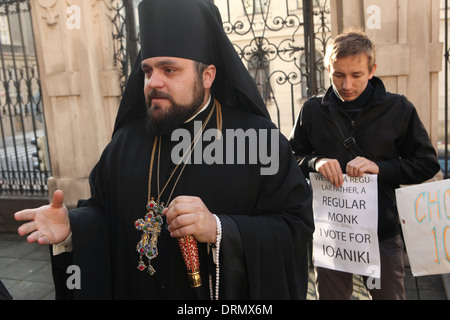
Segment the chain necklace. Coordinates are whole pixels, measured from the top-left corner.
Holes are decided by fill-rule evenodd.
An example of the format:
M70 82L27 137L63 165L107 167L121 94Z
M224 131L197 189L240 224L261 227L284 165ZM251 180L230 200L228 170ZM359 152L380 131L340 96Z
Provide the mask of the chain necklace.
M136 220L134 225L137 230L142 231L141 239L136 246L136 250L140 256L137 269L141 271L147 270L148 274L153 275L156 271L151 264L151 261L157 257L158 253L157 242L162 229L163 221L162 215L164 208L164 203L160 203L161 197L180 166L181 169L175 181L167 201L168 205L179 180L186 166L188 157L191 155L193 149L197 143L203 131L210 119L215 109L217 109L217 126L218 132L221 132L221 107L219 102L215 100L212 108L201 128L192 141L189 149L185 153L172 172L161 191L159 189L160 184L159 180L161 145L161 137L156 136L153 145L149 170L148 197L146 208L147 212L144 218ZM158 146L157 185L157 196L156 201L151 195L151 184L157 144ZM194 268L198 266L198 261L190 261ZM148 265L143 260L146 256ZM184 162L182 166L180 164Z

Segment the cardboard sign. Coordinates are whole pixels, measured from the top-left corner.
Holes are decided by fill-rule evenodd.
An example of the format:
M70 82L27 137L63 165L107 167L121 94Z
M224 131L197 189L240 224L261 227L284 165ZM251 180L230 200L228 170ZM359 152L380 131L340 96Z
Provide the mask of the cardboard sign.
M419 276L450 273L450 180L436 182L402 188L396 190L397 205L401 222L404 237L412 272L414 276Z
M314 262L316 266L377 278L380 278L380 261L377 231L378 219L378 208L377 175L366 175L362 177L350 177L344 174L344 185L337 189L320 174L311 172L310 177L313 193L313 209L316 228L313 239L313 248Z

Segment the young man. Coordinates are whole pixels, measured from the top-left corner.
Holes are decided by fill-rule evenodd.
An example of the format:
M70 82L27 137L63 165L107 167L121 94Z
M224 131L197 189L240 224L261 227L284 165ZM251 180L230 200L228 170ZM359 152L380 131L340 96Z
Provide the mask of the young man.
M319 172L329 181L337 187L343 185L343 174L360 177L365 174L378 174L378 230L381 265L381 289L369 290L374 299L405 299L404 284L403 246L395 201L395 189L401 184L417 184L432 178L439 170L436 153L414 107L405 97L387 92L381 80L374 76L376 69L375 46L365 34L358 32L347 32L336 37L329 47L325 61L331 79L332 85L324 97L313 97L304 104L292 133L290 141L305 176L312 172ZM353 285L351 274L317 267L317 285L320 299L347 299L351 297ZM336 117L341 117L343 122L356 144L349 143L351 139L344 144L344 139L340 132L336 123ZM357 144L361 151L354 151ZM334 108L336 116L330 113Z
M105 299L192 299L197 296L214 298L227 299L301 299L306 297L308 271L306 251L313 229L311 194L306 181L294 158L288 141L275 129L257 89L222 28L216 7L206 0L143 0L139 7L141 43L142 52L131 74L118 114L113 137L90 176L92 197L70 213L64 208L62 191L55 192L52 205L16 213L16 220L33 220L18 228L21 235L29 234L28 241L54 245L53 254L54 275L58 298ZM249 132L257 134L259 144L275 157L278 169L265 176L267 161L239 162L230 132ZM201 287L192 291L177 240L192 235L198 243L198 257L187 262L194 264L200 262ZM77 266L81 272L81 285L74 288L66 288L67 268L70 264ZM191 156L191 161L175 160L180 152ZM179 138L188 136L187 148L179 148ZM210 156L215 160L207 162L197 155Z

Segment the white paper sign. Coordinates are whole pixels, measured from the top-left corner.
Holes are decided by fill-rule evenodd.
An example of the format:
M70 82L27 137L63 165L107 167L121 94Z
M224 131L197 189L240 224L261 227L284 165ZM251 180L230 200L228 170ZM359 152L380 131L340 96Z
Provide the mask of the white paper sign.
M441 181L402 188L396 190L397 205L401 222L404 237L412 272L414 276L419 276L450 273L450 179Z
M378 219L378 208L377 175L366 175L362 177L350 177L344 174L344 185L337 189L320 174L311 172L310 177L313 193L313 207L315 223L314 244L313 248L314 262L316 266L377 278L380 278L380 261L377 231Z

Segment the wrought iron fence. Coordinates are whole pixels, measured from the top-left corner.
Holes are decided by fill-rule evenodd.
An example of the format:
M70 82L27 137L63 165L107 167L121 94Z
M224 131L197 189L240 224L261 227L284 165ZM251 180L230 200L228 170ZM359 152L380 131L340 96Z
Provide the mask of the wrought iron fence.
M331 36L329 4L327 0L291 0L281 1L261 0L215 1L222 13L224 29L232 41L243 62L248 66L249 71L256 83L274 121L280 129L290 130L294 124L298 112L305 99L324 92L328 86L324 73L323 58L327 43Z
M135 13L135 9L140 1L136 0L114 0L112 5L114 13L112 20L113 25L114 53L114 58L115 64L121 69L121 82L122 92L123 92L135 58L137 57L139 44L138 43L137 29Z
M330 84L326 82L326 78L323 62L326 46L331 36L330 17L330 6L328 0L226 0L217 1L209 0L217 5L221 12L224 29L233 43L237 51L256 83L262 96L265 100L274 122L287 133L293 126L298 112L304 100L314 95L323 93ZM122 68L123 80L121 84L125 85L130 65L130 59L135 58L130 52L137 52L137 36L126 31L135 32L133 10L138 4L139 0L116 1L116 14L114 18L115 30L114 38L118 42L116 57L117 64Z
M29 0L11 0L9 1L0 1L0 152L0 195L11 194L33 194L44 195L48 194L47 180L50 175L50 169L46 139L44 115L42 105L41 92L30 12Z

